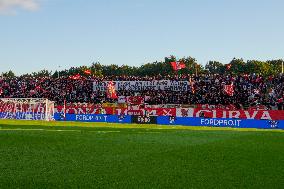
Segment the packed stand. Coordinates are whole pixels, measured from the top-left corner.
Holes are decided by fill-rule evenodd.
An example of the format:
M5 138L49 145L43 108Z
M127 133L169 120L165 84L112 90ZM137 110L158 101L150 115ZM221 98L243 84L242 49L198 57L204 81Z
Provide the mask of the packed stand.
M63 104L64 100L71 103L75 102L88 103L92 103L113 102L113 99L108 99L104 91L93 91L93 83L103 81L142 81L165 80L190 81L190 90L184 91L149 90L139 91L117 91L118 96L134 96L136 95L146 97L144 102L152 105L159 104L200 104L223 105L232 105L239 109L243 109L250 106L263 105L270 109L283 109L284 85L284 75L265 78L261 76L253 75L232 76L216 75L209 75L191 76L187 75L179 76L158 76L154 77L135 77L130 76L108 77L99 78L93 77L82 77L75 79L69 77L51 78L47 77L41 78L26 77L0 78L0 98L47 98L59 104ZM234 85L234 94L231 96L224 92L224 85Z

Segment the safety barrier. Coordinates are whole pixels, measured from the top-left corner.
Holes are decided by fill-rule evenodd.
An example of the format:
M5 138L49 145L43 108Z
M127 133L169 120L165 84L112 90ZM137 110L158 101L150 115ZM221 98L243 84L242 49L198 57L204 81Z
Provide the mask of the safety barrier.
M68 121L91 122L97 122L120 123L128 123L151 124L170 125L193 126L197 126L220 127L244 128L274 129L284 129L284 120L265 120L243 119L238 119L216 118L194 118L186 117L164 116L132 116L126 115L122 116L114 115L90 114L67 114L63 118L63 114L55 113L55 120L62 121Z
M66 114L64 118L63 114L57 113L54 115L54 119L58 121L71 121L90 122L98 122L117 123L131 123L131 116L123 116L113 115L95 114Z
M222 127L243 128L250 128L269 129L284 129L284 121L272 120L264 120L244 119L232 119L212 118L196 118L180 117L160 116L157 119L157 123L163 125L172 125L193 126L201 126L218 127Z

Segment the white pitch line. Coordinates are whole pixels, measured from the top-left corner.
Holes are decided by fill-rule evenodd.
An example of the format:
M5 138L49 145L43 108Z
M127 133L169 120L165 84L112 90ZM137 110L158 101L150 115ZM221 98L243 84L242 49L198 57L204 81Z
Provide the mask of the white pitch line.
M81 132L81 130L58 130L44 129L2 129L1 127L0 131L46 131L61 132L66 132L64 131L71 132Z
M5 129L1 128L0 131L44 131L44 129L22 129L18 128L14 129Z
M157 134L162 133L160 132L150 132L147 131L143 132L134 132L137 133L143 133L144 135L144 133Z
M89 132L102 133L118 133L122 131L89 131Z

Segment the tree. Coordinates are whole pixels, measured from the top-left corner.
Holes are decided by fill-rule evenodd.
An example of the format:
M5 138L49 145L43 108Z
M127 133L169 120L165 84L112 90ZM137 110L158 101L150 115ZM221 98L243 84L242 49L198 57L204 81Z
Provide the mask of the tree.
M4 72L3 71L2 76L7 78L11 78L15 77L15 75L13 71L9 70L8 72Z
M249 60L248 62L247 60L246 66L245 73L249 74L256 73L254 74L265 75L269 75L269 64L266 62L259 61L255 60Z
M41 70L37 72L33 72L32 75L32 76L37 78L44 77L51 77L52 76L52 72L49 71L45 69L44 69L42 70Z
M246 64L243 59L239 59L233 58L234 59L230 62L231 66L229 70L228 71L233 74L237 75L245 73L245 66Z
M209 73L214 74L220 74L224 73L226 69L224 65L220 62L216 61L210 61L205 65L205 69L209 71Z
M271 60L267 61L267 63L269 66L269 74L274 75L276 75L282 73L282 63L284 63L284 61L281 59L277 60Z

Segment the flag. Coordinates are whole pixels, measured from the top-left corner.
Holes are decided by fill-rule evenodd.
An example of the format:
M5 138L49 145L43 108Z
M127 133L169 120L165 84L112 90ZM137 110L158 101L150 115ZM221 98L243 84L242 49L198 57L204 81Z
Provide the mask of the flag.
M84 71L85 74L90 75L91 74L91 70L88 69Z
M234 95L234 85L232 84L230 85L226 85L224 86L224 90L227 95L232 96Z
M114 84L112 81L108 83L107 88L107 92L106 90L107 94L107 97L113 99L117 99L118 98L116 93Z
M230 70L232 65L231 64L227 64L226 66L227 70Z
M175 62L171 62L171 65L174 71L176 71L182 69L186 67L184 63L179 61Z
M76 75L69 76L70 79L77 80L81 78L81 75L80 74L76 74Z

